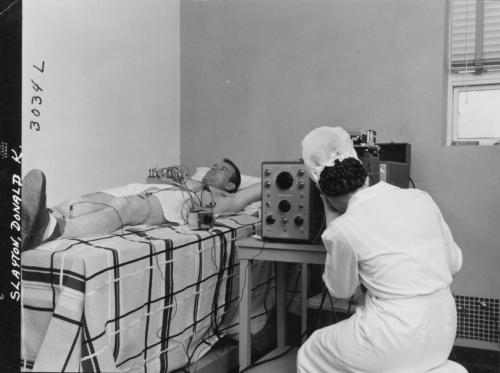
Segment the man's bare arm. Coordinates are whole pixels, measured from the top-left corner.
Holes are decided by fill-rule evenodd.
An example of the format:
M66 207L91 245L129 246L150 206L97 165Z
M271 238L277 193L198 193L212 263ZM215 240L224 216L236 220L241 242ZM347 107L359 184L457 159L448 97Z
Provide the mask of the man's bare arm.
M241 211L251 203L261 200L261 183L256 183L233 194L224 192L215 192L214 196L216 204L214 208L214 213L233 213Z

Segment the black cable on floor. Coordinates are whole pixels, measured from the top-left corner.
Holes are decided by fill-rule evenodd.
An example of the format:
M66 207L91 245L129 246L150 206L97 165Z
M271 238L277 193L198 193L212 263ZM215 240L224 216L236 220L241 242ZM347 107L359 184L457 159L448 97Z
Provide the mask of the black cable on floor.
M240 373L246 372L250 369L255 367L269 362L280 358L286 355L292 350L297 347L295 346L291 346L281 353L277 355L267 359L259 361L249 365L249 366L240 371ZM300 340L301 339L308 333L308 329L300 336Z

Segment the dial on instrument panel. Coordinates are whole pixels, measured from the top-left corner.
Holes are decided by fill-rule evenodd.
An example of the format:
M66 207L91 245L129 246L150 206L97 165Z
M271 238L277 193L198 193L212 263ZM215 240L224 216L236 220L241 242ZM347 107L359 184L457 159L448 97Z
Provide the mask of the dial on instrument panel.
M266 222L268 224L274 224L276 220L274 216L273 215L269 215L268 217L267 215Z
M304 218L301 216L299 215L295 217L294 222L296 225L300 226L304 224Z
M287 200L281 200L278 205L280 211L285 212L286 212L290 211L291 207L291 205L289 201Z
M293 184L293 177L289 172L285 171L279 173L276 179L277 184L280 189L285 190L289 189Z

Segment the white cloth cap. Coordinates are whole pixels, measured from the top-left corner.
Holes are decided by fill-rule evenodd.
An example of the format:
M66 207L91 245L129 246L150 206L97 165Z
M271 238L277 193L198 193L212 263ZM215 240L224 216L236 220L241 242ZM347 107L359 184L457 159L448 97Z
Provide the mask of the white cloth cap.
M315 129L308 133L302 141L302 157L308 173L312 180L316 183L318 183L322 170L327 166L333 166L336 160L342 161L344 159L351 157L358 159L356 152L349 134L342 127L333 127L324 126Z

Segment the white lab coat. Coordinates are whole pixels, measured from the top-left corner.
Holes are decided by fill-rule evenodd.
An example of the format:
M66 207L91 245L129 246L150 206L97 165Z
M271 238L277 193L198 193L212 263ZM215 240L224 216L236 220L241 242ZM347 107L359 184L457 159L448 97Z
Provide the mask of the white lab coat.
M299 350L297 365L299 373L369 372L380 373L399 372L403 373L424 372L446 362L452 347L456 330L456 309L454 300L449 289L453 275L460 270L462 263L461 251L454 241L438 207L427 193L414 189L403 189L381 182L373 186L355 193L349 202L346 212L329 224L322 237L327 253L323 278L328 289L333 296L343 298L351 296L361 282L368 289L365 305L361 307L348 319L314 332Z

